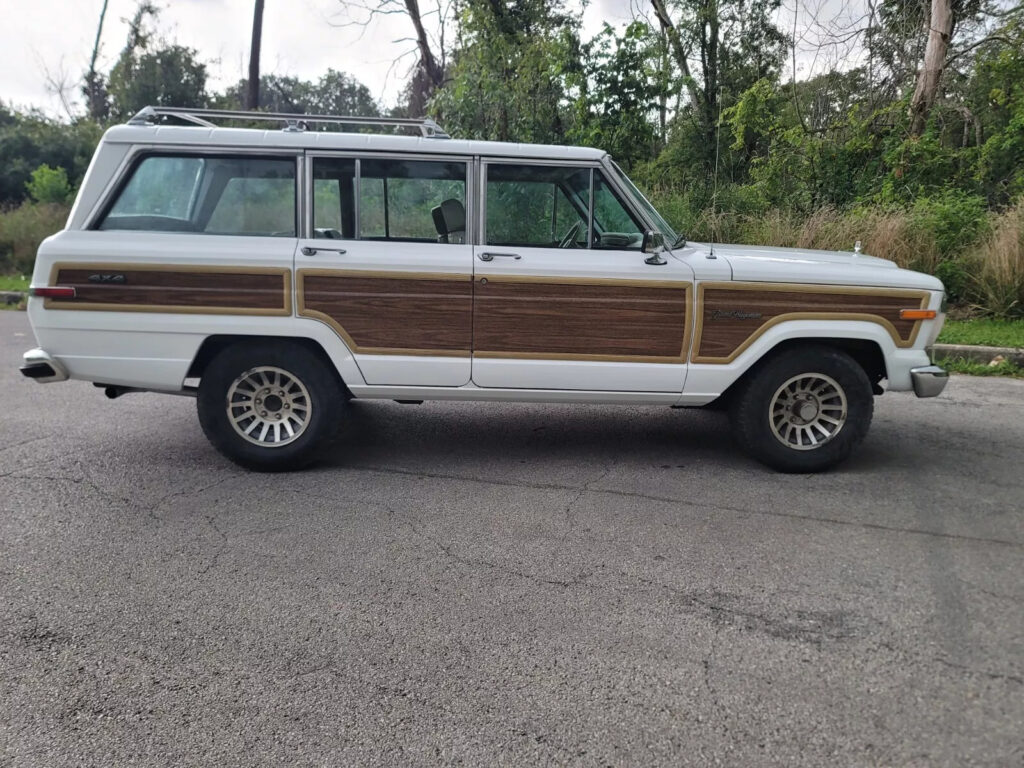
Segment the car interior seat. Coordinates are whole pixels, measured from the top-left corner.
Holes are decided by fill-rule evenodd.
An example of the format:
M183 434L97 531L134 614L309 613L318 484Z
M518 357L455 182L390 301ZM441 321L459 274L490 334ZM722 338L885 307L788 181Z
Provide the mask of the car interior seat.
M462 202L453 198L445 200L431 211L435 227L438 233L438 243L456 243L460 244L465 242L466 212Z

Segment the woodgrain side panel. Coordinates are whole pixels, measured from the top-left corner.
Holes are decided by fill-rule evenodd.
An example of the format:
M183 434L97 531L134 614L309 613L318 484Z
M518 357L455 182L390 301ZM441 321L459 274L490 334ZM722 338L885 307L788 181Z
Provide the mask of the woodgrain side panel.
M879 323L889 332L897 346L908 347L914 343L921 321L900 320L900 310L921 308L927 306L928 294L922 291L889 291L882 289L836 288L821 286L789 286L781 287L759 284L715 284L701 286L698 295L698 325L695 335L695 354L692 362L730 362L759 336L775 324L787 320L812 319L835 320L863 320Z
M473 286L469 275L433 275L387 272L370 274L323 270L300 270L299 275L299 314L317 318L329 324L357 353L374 354L469 355L472 343L472 318Z
M685 361L688 333L687 313L691 285L687 283L657 283L623 280L586 282L491 278L476 282L474 318L474 354L483 357L516 357L550 359L586 359L676 363Z
M55 265L51 277L51 285L72 286L77 290L74 299L46 300L46 309L191 313L291 315L291 270L270 268L243 268L185 265L76 264L72 265Z

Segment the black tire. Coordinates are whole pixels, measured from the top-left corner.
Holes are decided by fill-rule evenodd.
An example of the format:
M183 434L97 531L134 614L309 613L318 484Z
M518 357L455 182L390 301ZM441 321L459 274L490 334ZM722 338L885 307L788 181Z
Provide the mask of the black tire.
M315 461L333 442L339 433L347 403L345 392L329 364L305 346L284 341L261 341L257 343L239 343L224 349L208 364L201 378L197 400L199 421L206 436L218 451L239 466L258 471L285 471L299 469ZM284 400L275 398L269 416L289 419L288 410L298 416L306 406L306 417L301 424L288 421L288 428L298 435L289 438L282 423L274 433L280 433L280 444L273 444L273 435L269 435L265 444L254 444L266 420L257 419L254 405L251 420L245 419L236 430L228 409L228 398L232 397L234 415L246 413L245 395L232 394L232 387L250 375L284 382L288 380L274 369L288 374L298 385L287 385L291 394ZM253 431L254 438L246 438L239 431L259 420Z
M734 437L744 451L762 463L779 471L793 473L811 473L827 469L844 460L866 435L873 417L873 396L870 381L861 366L848 355L837 349L820 345L807 345L784 350L759 364L741 383L733 399L730 414ZM845 420L837 417L845 399ZM841 422L838 428L819 413ZM800 398L811 401L809 405L786 405L801 402ZM828 437L821 433L830 429L836 430ZM813 445L811 434L822 443ZM812 393L820 390L823 394L817 398ZM781 390L788 383L791 389Z

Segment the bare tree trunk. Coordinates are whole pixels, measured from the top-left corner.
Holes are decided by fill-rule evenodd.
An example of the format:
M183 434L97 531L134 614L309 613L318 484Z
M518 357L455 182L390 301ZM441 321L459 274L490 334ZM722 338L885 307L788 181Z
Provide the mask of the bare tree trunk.
M90 59L90 64L85 79L84 94L86 98L88 114L91 118L99 120L106 117L107 107L102 76L96 71L96 67L99 53L103 26L108 5L108 0L104 0L101 10L96 36Z
M952 0L932 0L928 26L928 35L923 64L918 74L916 87L910 104L909 115L911 122L910 131L912 136L920 136L923 132L928 116L937 96L941 77L945 63L953 26Z
M262 36L262 24L264 8L264 0L255 0L248 76L245 108L252 110L259 109L260 64L260 55Z
M661 80L662 85L659 96L659 130L660 146L665 146L667 135L668 93L668 89L662 86L663 84L669 82L671 74L671 65L669 53L667 36L663 30L662 34L664 45L661 59L659 77ZM653 154L657 154L656 150Z
M696 85L691 74L687 57L687 52L684 47L678 30L672 22L665 4L664 0L651 0L655 13L658 18L659 24L668 39L673 56L683 75L684 82L694 108L698 108L699 100Z
M434 91L442 85L444 80L444 69L438 63L430 47L430 41L423 25L418 0L404 0L407 11L415 29L418 50L420 55L418 67L419 72L415 75L411 84L409 103L410 116L418 116L425 114L426 106Z

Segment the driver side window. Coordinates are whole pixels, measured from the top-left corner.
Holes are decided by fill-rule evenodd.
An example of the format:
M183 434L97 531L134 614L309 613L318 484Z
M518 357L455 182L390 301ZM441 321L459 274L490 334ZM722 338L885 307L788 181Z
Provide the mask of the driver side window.
M487 168L486 241L487 245L526 247L587 247L587 222L590 205L590 168L539 165L489 164Z
M490 163L487 167L486 244L511 247L588 248L611 250L641 250L644 228L599 170L590 168ZM588 220L591 233L588 239Z

